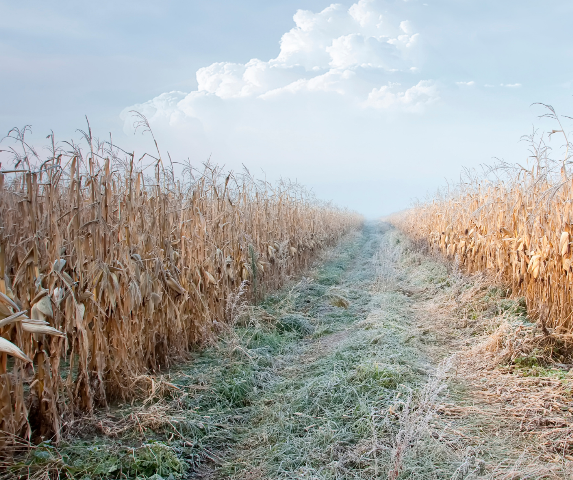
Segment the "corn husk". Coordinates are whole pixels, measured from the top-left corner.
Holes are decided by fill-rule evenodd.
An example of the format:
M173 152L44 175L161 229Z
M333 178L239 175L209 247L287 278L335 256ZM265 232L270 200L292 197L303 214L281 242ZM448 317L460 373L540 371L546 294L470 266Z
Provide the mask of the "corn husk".
M22 322L22 329L27 332L37 334L44 334L63 337L66 336L62 332L48 325L44 325L36 323Z
M0 336L0 352L6 353L27 363L32 363L31 359L15 345L11 342Z
M517 165L515 169L505 163L502 167L503 175L494 175L484 178L470 176L463 182L425 203L420 203L410 209L392 217L392 222L421 245L426 245L455 261L467 273L490 272L509 286L514 296L524 297L532 319L542 315L545 326L568 336L573 330L573 255L571 244L573 229L573 176L569 166L549 157L542 139L538 138L532 151L536 152L535 166L530 172ZM490 172L500 172L495 168Z
M0 321L0 328L11 324L17 321L19 321L24 317L26 312L24 311L20 311L5 318L1 320Z
M20 310L19 309L16 303L12 300L5 294L1 292L0 293L0 302L4 304L4 305L12 308L16 310Z
M177 176L164 169L164 162L145 164L147 157L140 163L109 144L90 142L87 146L34 165L32 171L5 177L0 193L0 210L3 224L0 241L1 265L6 265L5 295L0 295L0 321L19 310L19 297L31 312L7 322L21 322L10 328L18 346L35 361L34 369L45 379L35 385L40 391L27 391L21 382L14 387L20 405L26 405L33 393L43 400L45 418L34 420L44 435L58 435L60 415L70 407L92 412L96 402L104 404L108 398L134 398L133 378L185 357L189 350L212 339L218 332L217 322L233 320L229 302L238 295L248 302L276 289L312 263L319 250L335 244L344 235L362 224L358 215L318 202L298 186L283 184L266 188L247 176L234 177L211 165L197 175L196 170ZM65 336L66 342L56 341L48 336ZM71 350L74 356L72 362L63 362ZM47 350L50 354L49 369L45 364ZM0 406L15 409L16 404Z

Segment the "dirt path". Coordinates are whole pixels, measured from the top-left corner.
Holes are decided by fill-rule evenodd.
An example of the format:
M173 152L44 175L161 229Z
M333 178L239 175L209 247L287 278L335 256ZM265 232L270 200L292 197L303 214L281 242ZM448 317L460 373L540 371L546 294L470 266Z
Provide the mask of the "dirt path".
M514 397L504 394L515 385L497 367L477 362L469 351L492 334L502 303L510 313L514 301L474 279L465 279L438 260L415 250L403 236L386 224L368 224L361 232L343 242L307 277L267 299L260 305L244 309L232 331L225 333L216 345L198 354L194 360L157 379L147 403L137 406L121 406L97 417L95 429L79 431L75 439L59 450L59 468L75 478L111 478L294 479L370 479L571 478L571 430L566 408L559 411L564 424L549 423L553 433L560 427L563 451L552 450L542 441L544 432L523 421L528 409L515 413L511 408ZM524 396L541 392L543 385L528 390L520 383ZM541 420L557 417L536 412Z

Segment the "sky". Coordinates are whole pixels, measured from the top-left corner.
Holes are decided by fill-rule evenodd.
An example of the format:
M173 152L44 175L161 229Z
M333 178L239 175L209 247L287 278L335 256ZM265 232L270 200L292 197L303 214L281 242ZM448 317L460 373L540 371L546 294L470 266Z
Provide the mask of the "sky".
M252 174L272 181L282 177L300 181L321 198L373 218L406 208L414 201L425 198L448 181L457 180L462 169L492 163L495 158L524 163L528 146L519 139L536 128L548 132L556 126L540 116L544 110L534 102L552 104L560 114L573 115L573 42L570 36L573 1L564 0L364 0L335 3L318 0L225 0L101 1L96 2L24 0L19 2L0 0L0 138L14 126L32 125L33 141L41 146L52 129L59 140L79 139L87 115L96 137L112 134L115 144L142 152L154 149L149 136L133 130L133 109L147 115L161 149L175 159L189 158L197 167L208 159L235 171L246 166ZM558 151L561 143L554 135L551 145Z

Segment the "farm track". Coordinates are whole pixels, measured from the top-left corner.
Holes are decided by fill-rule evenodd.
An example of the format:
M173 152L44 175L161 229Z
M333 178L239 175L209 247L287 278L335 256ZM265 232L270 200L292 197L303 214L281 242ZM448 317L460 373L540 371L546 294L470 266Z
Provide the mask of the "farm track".
M484 330L460 320L460 292L472 289L472 283L438 259L414 250L405 237L386 224L367 224L362 231L345 239L315 270L254 308L245 308L234 329L221 335L221 341L159 379L146 405L118 407L93 422L96 431L85 431L68 445L84 463L84 472L96 479L107 468L114 475L126 469L122 451L131 448L132 455L149 445L160 445L174 456L142 467L138 477L221 479L383 479L571 478L571 463L564 454L549 454L540 447L539 432L523 428L523 419L507 415L507 398L483 395L488 386L468 359L470 349L483 340ZM94 458L78 449L80 445L111 454ZM505 299L491 297L487 308Z
M571 478L568 460L540 455L534 437L523 431L520 421L504 414L505 401L480 395L481 379L462 369L467 353L476 343L476 329L461 328L454 317L437 311L436 303L451 294L452 284L460 283L461 275L450 272L440 260L411 252L402 236L387 225L370 226L349 246L351 261L336 264L343 272L330 288L350 302L343 321L326 321L332 308L332 298L327 294L313 298L311 306L298 310L333 332L303 342L275 360L272 384L252 406L253 414L249 426L238 443L205 478L386 478L396 474L400 478L512 478ZM432 412L425 412L419 392L432 383L436 400ZM396 459L402 432L413 430L406 453ZM412 414L408 418L393 412L404 406L399 399L409 395ZM440 363L446 363L451 371L439 377ZM318 272L318 284L331 277ZM427 421L422 418L426 413L433 418ZM327 261L322 271L332 268Z
M271 379L250 407L251 415L236 443L197 477L214 479L303 478L321 479L372 478L518 478L571 478L567 459L541 455L531 432L523 431L523 422L504 414L504 403L500 398L484 397L482 379L464 369L464 361L479 335L474 328L461 328L454 316L440 312L440 302L452 296L452 290L467 281L440 261L411 250L406 239L388 225L367 225L361 235L342 247L313 275L314 279L298 285L297 300L292 310L315 323L315 333L273 358ZM334 299L340 296L349 303L341 308Z

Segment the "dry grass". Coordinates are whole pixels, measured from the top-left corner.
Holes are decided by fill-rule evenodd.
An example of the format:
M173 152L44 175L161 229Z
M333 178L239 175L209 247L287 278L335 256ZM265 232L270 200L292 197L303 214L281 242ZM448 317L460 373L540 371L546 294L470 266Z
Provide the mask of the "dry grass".
M544 336L541 325L536 326L528 320L524 299L507 297L512 293L494 274L483 272L465 275L441 255L419 250L405 235L395 232L395 240L385 247L400 261L391 269L397 281L393 289L409 298L417 328L405 335L405 345L415 345L437 364L448 358L454 359L447 379L448 389L432 407L435 414L427 425L425 435L416 435L402 463L403 468L417 468L431 455L441 451L443 456L432 473L439 471L445 478L530 479L559 479L572 478L572 420L570 407L572 399L570 365L560 364L549 345L539 341ZM429 474L409 477L404 473L397 478L443 478ZM401 435L396 435L392 453L395 461ZM405 430L410 422L400 419L400 431ZM400 470L392 469L390 474L393 479Z
M254 180L249 173L227 174L209 162L197 169L188 163L174 167L170 159L146 154L139 158L109 142L97 141L88 127L81 146L70 141L59 147L52 134L49 156L42 158L26 141L27 128L11 131L6 140L13 165L0 170L0 338L0 431L6 432L2 444L13 434L27 439L58 439L64 422L72 422L76 412L91 411L115 398L130 398L139 391L154 392L158 389L142 375L159 371L187 355L191 347L211 339L226 323L234 321L247 300L256 302L266 291L278 288L287 278L307 267L317 253L363 222L359 216L317 201L297 184L284 182L274 185ZM145 118L140 115L138 126L151 133Z
M415 444L419 442L428 431L428 426L435 416L438 408L437 406L440 399L440 394L448 387L445 381L448 370L452 367L452 359L448 358L438 366L435 373L424 386L419 393L419 397L414 404L411 391L402 405L398 414L399 428L394 437L394 444L391 453L391 463L388 473L388 480L397 480L401 475L408 452Z
M560 474L573 459L573 418L571 381L573 374L570 364L564 364L555 348L556 339L543 333L541 325L529 323L522 299L507 299L508 289L493 276L480 272L467 277L454 272L446 276L439 291L418 291L421 302L416 307L419 329L428 351L436 360L455 352L456 379L464 385L457 397L439 406L439 414L445 420L446 430L454 437L465 439L476 446L496 438L508 440L493 448L492 456L513 458L516 450L523 449L524 457L515 463L501 462L490 474L492 478L567 478Z

